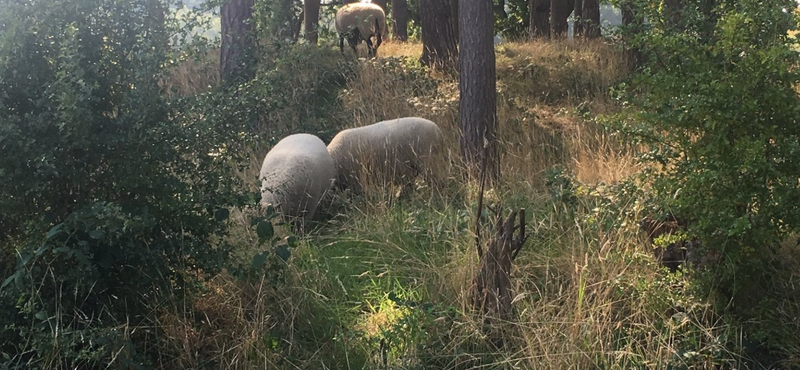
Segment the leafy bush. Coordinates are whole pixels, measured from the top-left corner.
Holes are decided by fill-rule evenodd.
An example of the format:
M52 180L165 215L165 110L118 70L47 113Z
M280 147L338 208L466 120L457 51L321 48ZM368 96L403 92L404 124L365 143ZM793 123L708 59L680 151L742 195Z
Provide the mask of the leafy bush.
M128 328L148 324L150 310L164 300L182 295L199 278L212 276L227 262L228 250L221 238L226 232L227 207L244 204L230 166L237 152L234 141L243 128L235 119L217 127L215 123L232 118L232 113L212 106L201 114L180 113L198 103L196 99L171 102L164 99L159 84L170 61L169 34L177 31L167 19L168 4L159 0L36 0L10 3L0 11L0 22L5 28L0 38L0 171L0 249L4 260L19 257L14 271L4 271L0 301L0 326L4 340L0 347L3 365L14 368L92 367L115 362L127 367L127 362L146 363L140 340L158 333Z
M689 222L689 233L698 236L705 247L724 256L723 264L706 281L713 285L725 304L732 303L733 310L744 321L761 316L758 304L770 289L766 284L775 269L775 247L800 225L798 174L800 170L800 102L796 88L800 78L797 68L799 61L795 40L786 34L796 26L793 1L772 0L768 1L739 0L719 3L710 12L692 1L682 10L680 22L670 24L659 9L643 3L636 9L649 20L649 30L630 37L645 55L646 63L621 102L630 108L619 121L622 129L633 134L650 148L644 159L654 165L643 177L651 183L661 206ZM789 334L784 323L760 319L750 334L777 342Z

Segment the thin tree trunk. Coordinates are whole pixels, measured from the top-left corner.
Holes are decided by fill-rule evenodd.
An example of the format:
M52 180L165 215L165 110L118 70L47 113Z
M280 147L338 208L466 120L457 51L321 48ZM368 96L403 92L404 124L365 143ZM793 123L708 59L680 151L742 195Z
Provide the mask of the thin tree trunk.
M460 43L459 60L460 82L460 139L461 151L471 177L475 179L480 178L482 157L486 156L486 178L495 185L499 178L499 159L496 136L497 126L496 101L496 82L493 17L492 16L492 0L461 0L459 4Z
M227 0L221 4L221 40L220 63L220 77L223 85L232 86L252 79L255 74L254 62L251 58L254 54L255 42L253 26L251 21L253 12L254 0Z
M305 39L311 43L316 45L318 41L319 15L320 7L320 0L304 0L304 13L305 33L304 35Z
M566 37L568 29L567 19L568 19L573 7L572 1L568 0L551 0L550 11L550 23L551 27L550 34L551 38L556 39Z
M640 66L641 60L641 54L639 49L634 45L630 41L636 33L641 32L641 22L636 15L634 6L630 0L625 0L621 5L622 24L626 29L625 33L623 36L623 55L627 65L632 70L636 69Z
M507 19L508 15L505 9L505 0L494 0L497 1L493 3L493 11L495 15L496 18Z
M683 0L664 0L663 5L663 13L664 23L667 28L673 30L679 30L681 27L682 19L682 15L684 6Z
M420 60L422 64L431 67L444 70L453 69L457 56L457 48L454 21L449 0L421 0L420 5L420 13L422 32L423 51Z
M601 36L600 19L600 13L599 0L583 0L582 18L583 34L585 38L590 39L598 38Z
M453 33L455 37L456 43L458 43L459 37L459 14L458 10L459 6L459 0L450 0L451 14L452 25Z
M408 26L409 14L407 0L392 0L392 17L394 22L393 33L393 40L404 42L408 40Z
M583 36L584 27L583 22L583 0L574 0L573 19L574 17L573 28L573 37L577 39Z
M550 28L550 0L530 0L529 3L530 11L529 30L529 34L532 39L539 38L545 38L549 36Z

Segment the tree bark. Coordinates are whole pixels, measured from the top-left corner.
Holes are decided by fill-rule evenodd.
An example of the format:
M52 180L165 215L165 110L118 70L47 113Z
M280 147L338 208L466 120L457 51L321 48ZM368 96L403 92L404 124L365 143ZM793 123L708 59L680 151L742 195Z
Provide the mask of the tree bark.
M422 32L423 51L420 60L422 64L434 68L445 70L452 69L455 65L457 54L457 49L455 29L455 23L451 12L451 8L449 0L421 0L420 5L420 13Z
M550 34L550 38L556 39L566 37L568 29L568 25L567 20L573 9L573 3L569 0L551 0L550 11L550 23L551 27Z
M641 32L641 20L637 17L634 6L631 0L626 0L621 3L620 7L622 18L622 24L625 28L625 32L623 36L623 56L629 69L633 70L638 68L640 66L642 57L640 51L630 40L639 32Z
M459 14L458 10L459 6L459 0L450 0L451 13L451 19L453 23L452 26L455 37L456 43L458 43L459 37Z
M294 41L296 25L296 19L293 8L295 0L279 0L277 3L277 7L272 20L273 32L276 39L282 42L287 40Z
M583 14L583 0L574 0L573 16L574 20L573 27L573 34L576 39L583 36L584 27Z
M682 19L682 15L684 6L683 0L664 0L663 5L663 12L664 24L667 29L675 30L679 30L681 27Z
M539 38L546 38L549 36L550 28L550 0L530 0L529 3L530 10L529 21L529 34L532 39Z
M495 15L496 18L508 19L508 15L505 9L505 0L494 0L497 2L493 2L493 11Z
M320 0L304 0L304 22L305 31L304 38L311 43L316 45L318 41L319 16L320 6Z
M251 21L253 12L254 0L227 0L221 4L221 40L220 63L220 77L224 86L233 86L252 79L255 75L254 61L252 60L255 46L254 29Z
M495 185L499 178L499 159L496 135L497 127L496 100L496 80L492 0L460 0L459 7L460 38L459 64L460 80L460 141L461 151L470 175L474 179L480 178L481 164L485 156L486 178Z
M393 39L397 41L404 42L408 40L408 27L409 13L407 0L392 0L392 16L394 25L393 30Z
M588 39L598 38L601 36L600 19L600 13L599 0L583 0L582 18L583 36Z

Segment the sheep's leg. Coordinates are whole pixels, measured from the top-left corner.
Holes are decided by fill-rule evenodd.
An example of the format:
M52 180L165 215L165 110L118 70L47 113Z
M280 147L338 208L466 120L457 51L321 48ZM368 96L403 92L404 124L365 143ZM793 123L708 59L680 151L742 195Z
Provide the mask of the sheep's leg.
M348 41L356 57L358 57L358 53L356 48L358 44L360 41L361 36L359 31L356 27L351 33L349 37L348 36Z
M375 48L373 48L373 44L371 40L371 37L365 39L368 49L368 55L370 58L375 56L376 52Z
M377 50L382 43L382 28L378 19L375 20L375 21L377 33L376 39L377 37L377 42L375 46L375 52L377 52Z
M344 46L344 38L345 38L344 34L340 34L339 37L339 41L340 53L344 54L343 48Z

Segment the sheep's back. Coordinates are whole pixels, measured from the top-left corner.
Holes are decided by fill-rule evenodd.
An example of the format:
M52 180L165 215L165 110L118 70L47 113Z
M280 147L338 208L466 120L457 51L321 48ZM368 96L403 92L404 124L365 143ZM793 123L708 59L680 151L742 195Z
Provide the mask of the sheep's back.
M376 29L376 19L379 27L384 27L385 23L385 12L377 5L369 3L352 3L344 6L338 10L335 19L335 25L337 32L341 34L349 32L358 27L359 31L364 38L383 32L383 29Z
M329 145L328 149L337 165L340 181L351 182L366 175L379 182L393 182L403 178L414 178L422 168L427 166L429 158L441 143L443 136L437 125L431 121L415 117L406 117L398 119L383 121L367 126L345 130L336 135Z

